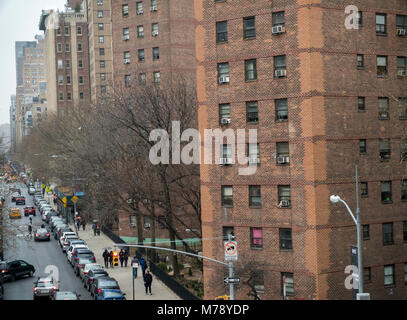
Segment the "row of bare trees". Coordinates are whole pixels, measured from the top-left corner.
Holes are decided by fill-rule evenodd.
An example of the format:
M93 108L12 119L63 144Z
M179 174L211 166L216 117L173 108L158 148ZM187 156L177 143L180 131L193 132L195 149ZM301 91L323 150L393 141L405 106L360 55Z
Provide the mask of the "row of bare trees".
M152 223L152 242L155 242L155 226L160 216L160 221L168 231L171 247L176 249L176 240L181 240L188 251L194 251L183 238L179 227L191 230L191 234L196 237L201 237L201 217L199 171L199 165L167 164L153 165L149 159L150 148L157 143L150 140L150 132L155 129L165 130L169 134L171 147L172 121L180 121L181 131L188 128L197 128L196 93L187 78L179 77L166 85L146 84L114 91L112 95L106 96L97 104L81 105L65 111L63 115L49 115L48 119L33 129L17 147L16 160L30 165L37 177L55 177L68 186L73 176L86 179L87 212L99 213L102 221L112 221L114 211L120 210L136 217L139 243L143 242L143 218L148 215ZM172 263L175 276L179 273L177 257L173 254Z

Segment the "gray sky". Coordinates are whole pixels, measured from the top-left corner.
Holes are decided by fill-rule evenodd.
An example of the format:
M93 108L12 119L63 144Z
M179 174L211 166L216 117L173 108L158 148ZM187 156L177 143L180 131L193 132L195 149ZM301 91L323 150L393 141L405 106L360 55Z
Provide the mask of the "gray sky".
M0 0L0 68L1 72L0 79L0 124L9 123L10 95L15 94L16 90L15 41L34 41L34 35L43 33L38 28L42 8L43 9L58 9L63 10L66 0Z

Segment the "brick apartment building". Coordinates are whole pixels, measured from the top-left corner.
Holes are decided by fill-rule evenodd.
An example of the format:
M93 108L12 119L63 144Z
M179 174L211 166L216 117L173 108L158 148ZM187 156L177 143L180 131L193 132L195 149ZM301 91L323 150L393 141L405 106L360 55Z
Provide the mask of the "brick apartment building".
M221 260L224 256L222 237L232 232L238 242L239 261L236 266L243 283L251 272L256 290L262 299L282 299L282 280L285 275L288 299L352 299L352 292L344 287L345 267L350 264L350 245L356 245L356 228L344 205L329 203L329 195L338 194L355 210L355 164L359 165L361 219L363 226L363 243L364 291L371 293L371 299L405 299L407 295L407 188L406 172L407 138L406 110L407 1L356 0L351 3L361 10L358 30L345 30L347 0L195 0L197 74L200 128L258 129L258 144L247 146L252 163L259 162L256 174L249 176L238 175L239 165L201 165L201 177L203 238L218 238L211 241L203 241L203 255ZM229 291L222 281L228 270L212 263L204 262L205 299L211 299ZM247 299L248 288L241 285L237 288L236 299ZM222 158L232 158L231 146L224 145Z
M56 113L62 117L71 107L90 102L89 57L88 32L86 16L82 8L78 13L67 6L66 12L56 12L52 10L43 11L40 21L40 30L45 31L45 51L47 83L47 95L48 109L49 113Z
M123 88L146 81L158 83L181 73L189 77L195 78L195 68L194 19L194 2L189 0L179 0L175 2L168 0L156 0L130 1L121 0L112 2L113 46L114 74L114 85L116 89ZM193 79L191 84L195 85Z

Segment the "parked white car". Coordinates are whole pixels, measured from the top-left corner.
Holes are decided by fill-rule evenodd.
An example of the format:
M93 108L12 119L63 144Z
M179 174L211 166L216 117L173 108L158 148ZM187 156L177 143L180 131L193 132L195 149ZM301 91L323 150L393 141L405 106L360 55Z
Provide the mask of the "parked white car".
M62 237L59 239L60 243L61 248L67 236L76 236L76 233L74 232L64 232L62 236Z
M66 250L66 253L68 261L71 262L72 253L74 249L79 248L88 249L88 247L86 245L82 244L74 244L67 249L69 250Z

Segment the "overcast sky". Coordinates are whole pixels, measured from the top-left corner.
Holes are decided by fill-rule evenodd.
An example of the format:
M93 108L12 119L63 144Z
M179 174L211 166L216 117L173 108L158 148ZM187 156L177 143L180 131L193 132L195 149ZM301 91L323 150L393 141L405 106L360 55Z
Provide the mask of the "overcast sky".
M36 34L44 33L38 29L39 21L42 9L58 9L63 10L66 0L0 0L0 71L0 124L9 123L9 119L10 96L16 93L16 77L15 54L15 41L33 41Z

